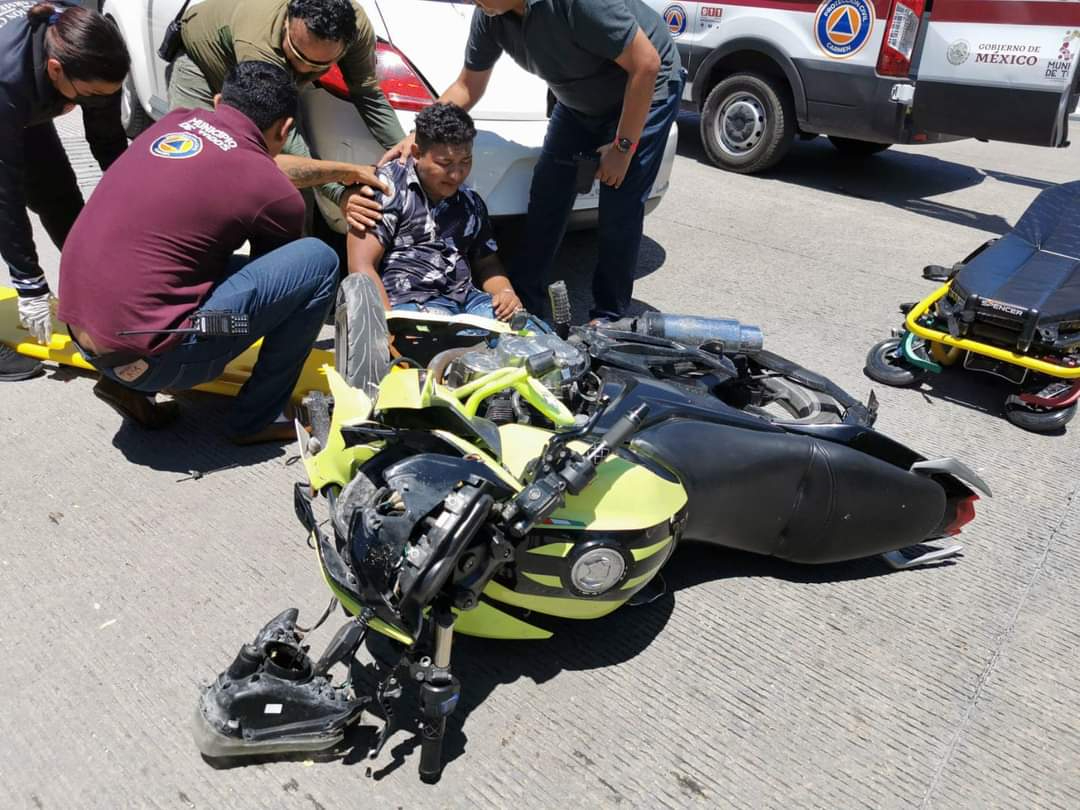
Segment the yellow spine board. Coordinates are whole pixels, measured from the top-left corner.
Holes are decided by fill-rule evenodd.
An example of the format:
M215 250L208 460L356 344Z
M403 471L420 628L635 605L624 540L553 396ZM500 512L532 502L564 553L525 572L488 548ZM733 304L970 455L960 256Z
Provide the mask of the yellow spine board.
M0 342L6 343L19 353L46 362L52 362L94 372L97 371L82 356L71 340L64 324L54 320L52 341L47 345L42 345L33 340L25 329L18 324L17 295L12 288L0 287ZM258 357L261 340L255 343L229 364L218 379L196 387L200 391L230 396L235 396L251 374ZM320 370L325 365L334 363L334 352L322 349L313 349L306 361L291 398L297 402L309 391L329 392L327 382Z

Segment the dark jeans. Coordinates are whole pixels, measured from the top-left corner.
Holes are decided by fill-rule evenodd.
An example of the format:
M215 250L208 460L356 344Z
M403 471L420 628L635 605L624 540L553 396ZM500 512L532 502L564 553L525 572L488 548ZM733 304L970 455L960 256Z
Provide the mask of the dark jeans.
M23 133L25 162L24 169L25 196L28 208L38 215L46 231L58 249L62 247L84 203L75 174L53 123L48 122L25 128Z
M556 253L565 233L575 197L576 170L573 160L576 155L593 152L615 139L618 118L599 124L591 123L560 103L556 103L551 115L541 155L535 168L530 189L524 250L514 269L514 286L530 313L547 312L546 289ZM644 206L659 171L670 129L677 117L684 83L682 77L669 83L669 99L652 105L634 157L619 189L601 184L599 193L598 262L593 281L593 308L589 317L621 317L630 306L643 226Z
M102 374L132 389L152 393L165 389L186 390L219 377L227 365L260 337L264 340L254 369L239 393L229 419L230 430L237 436L251 435L270 424L283 412L334 298L338 277L338 259L334 251L319 240L305 237L257 258L233 257L229 275L212 290L199 309L232 311L250 315L250 335L231 337L188 337L162 354L147 358L150 367L132 383L120 379L109 369L101 369Z

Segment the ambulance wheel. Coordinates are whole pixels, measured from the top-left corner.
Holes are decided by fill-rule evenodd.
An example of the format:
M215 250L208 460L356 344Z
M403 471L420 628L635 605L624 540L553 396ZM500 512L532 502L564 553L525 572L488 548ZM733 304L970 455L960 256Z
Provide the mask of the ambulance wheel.
M349 274L340 283L337 295L335 318L335 367L348 384L371 396L377 395L379 383L389 368L389 341L385 313L379 293L372 279L362 274Z
M773 166L786 155L794 140L796 121L790 89L782 79L753 73L737 73L722 80L709 93L702 109L700 129L703 144L708 157L715 165L730 171L747 174L763 171Z
M849 157L868 157L886 150L890 148L891 144L872 142L835 136L828 136L831 144L843 155Z
M1063 429L1075 416L1078 406L1074 404L1065 408L1061 408L1050 410L1032 408L1021 402L1016 401L1015 397L1009 397L1005 404L1005 416L1010 423L1028 431L1039 433L1055 433Z
M154 123L142 106L133 83L132 74L129 72L122 85L120 105L121 105L121 123L127 137L133 139Z
M869 378L884 385L900 387L911 385L917 381L921 375L919 371L908 364L902 356L899 348L900 344L900 338L889 338L874 345L870 350L867 356L864 371Z

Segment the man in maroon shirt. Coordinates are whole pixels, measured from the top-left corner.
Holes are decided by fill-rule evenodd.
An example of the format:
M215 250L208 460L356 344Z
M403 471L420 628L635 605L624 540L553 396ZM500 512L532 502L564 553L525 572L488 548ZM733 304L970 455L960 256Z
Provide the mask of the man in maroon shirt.
M71 232L61 261L59 318L65 322L84 355L103 375L93 392L123 416L149 428L165 426L180 413L176 402L156 402L157 391L187 389L218 377L229 362L260 337L264 338L259 360L236 399L229 428L236 443L288 440L294 433L283 412L335 293L339 263L335 252L317 239L300 239L304 217L303 199L274 162L291 128L297 104L297 90L280 67L258 62L238 63L227 78L214 110L175 110L145 132L105 174ZM176 335L162 331L187 327L197 311L224 311L248 316L251 330L244 336ZM247 241L251 245L251 259L233 254Z

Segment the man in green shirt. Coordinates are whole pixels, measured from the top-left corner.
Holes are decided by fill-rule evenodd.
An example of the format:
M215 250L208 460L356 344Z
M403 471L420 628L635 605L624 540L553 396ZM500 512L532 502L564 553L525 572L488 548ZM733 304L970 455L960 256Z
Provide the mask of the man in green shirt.
M181 29L183 52L171 66L169 78L169 108L183 107L213 109L213 96L219 93L225 74L240 61L263 61L288 70L299 86L322 77L336 63L339 67L356 108L377 142L388 149L405 135L394 112L381 91L375 75L375 34L365 12L349 0L206 0L183 13ZM350 226L362 231L376 222L378 206L371 198L368 186L383 187L372 167L314 159L300 132L302 121L276 162L298 188L320 187L321 191L339 205Z

